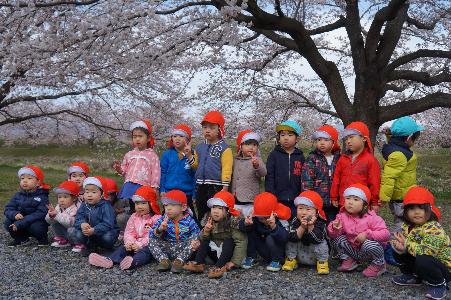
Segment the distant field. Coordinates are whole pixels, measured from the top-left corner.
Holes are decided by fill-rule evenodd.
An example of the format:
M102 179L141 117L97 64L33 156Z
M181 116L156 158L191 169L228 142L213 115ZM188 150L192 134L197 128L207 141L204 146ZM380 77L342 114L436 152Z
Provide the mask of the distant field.
M126 148L113 148L106 146L98 146L92 149L86 146L65 148L56 146L40 146L36 147L26 146L18 146L14 147L0 147L0 207L2 211L5 204L18 189L17 169L26 164L35 164L43 168L47 183L54 186L66 179L66 167L71 161L81 160L86 162L90 165L93 175L99 175L114 178L120 187L122 179L113 173L110 167L113 160L120 159L130 149ZM451 199L451 149L424 150L417 150L418 158L418 183L432 190L436 197L438 206L442 209L442 224L446 227L448 232L451 233L451 211L450 207ZM265 160L273 146L268 144L261 147L262 156ZM383 208L382 214L388 222L391 222L387 208ZM230 145L234 146L234 141L230 141ZM160 155L163 149L157 149ZM309 149L303 149L306 155Z

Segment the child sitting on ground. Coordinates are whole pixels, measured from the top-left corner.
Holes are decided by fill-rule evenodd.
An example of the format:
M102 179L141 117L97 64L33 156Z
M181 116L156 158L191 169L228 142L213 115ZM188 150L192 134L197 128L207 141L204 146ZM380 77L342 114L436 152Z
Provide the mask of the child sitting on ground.
M297 216L290 222L288 242L286 249L286 254L287 258L281 270L291 271L297 268L298 263L309 265L316 265L318 274L329 274L328 260L329 256L329 249L326 238L326 217L325 213L322 209L323 205L323 201L320 195L313 191L308 190L301 193L294 201L297 208Z
M130 129L132 136L133 150L126 153L122 161L122 163L118 161L114 161L113 168L117 173L125 178L125 182L120 191L118 197L120 199L126 199L130 205L130 213L134 213L134 208L133 201L131 199L137 189L141 186L150 186L155 189L159 189L160 177L160 163L157 153L153 150L154 144L154 139L152 133L152 126L149 120L135 121L131 124Z
M117 239L119 232L116 224L116 220L113 207L104 199L105 195L104 189L106 185L101 177L87 177L82 184L85 191L84 196L84 200L77 212L76 219L74 225L75 229L69 237L71 241L75 243L77 247L73 247L72 251L77 252L81 252L82 256L86 256L95 251L98 246L107 249L112 249Z
M242 267L248 269L252 267L258 253L267 264L266 270L276 272L280 270L284 257L285 247L288 240L288 233L282 224L280 220L288 220L291 215L291 211L288 207L277 202L277 199L272 193L264 192L257 195L254 201L254 208L253 213L240 222L240 229L248 234L248 241L247 256L243 263Z
M50 224L55 234L52 245L50 246L58 248L63 248L71 246L69 239L69 233L74 230L74 224L77 211L81 204L78 199L80 188L77 183L70 181L63 181L57 188L53 189L57 196L58 203L55 208L52 204L48 204L48 212L45 218L48 224Z
M328 225L328 231L332 246L342 261L341 266L337 270L341 272L349 272L354 270L363 262L370 261L369 266L363 271L363 275L367 277L377 277L384 273L386 269L384 255L384 247L390 239L390 233L383 219L377 215L374 211L368 210L368 204L371 198L370 190L366 186L357 183L349 186L343 193L344 205L341 209L335 220Z
M231 189L232 194L236 197L235 208L241 211L241 213L245 216L249 215L253 208L253 202L255 197L260 191L260 181L267 174L265 164L261 158L258 148L261 139L258 134L249 130L243 130L238 134L237 141L237 154L234 159Z
M21 168L18 172L20 191L15 194L5 207L4 213L6 217L4 224L5 228L14 240L7 245L12 247L27 243L30 236L36 238L38 242L38 246L44 246L48 245L48 225L45 219L47 213L48 195L50 186L44 184L44 175L41 169L36 166L31 165Z
M215 261L214 265L208 272L208 278L219 278L223 276L226 271L234 267L239 267L245 257L246 253L247 237L238 229L239 218L240 212L234 208L234 204L235 200L233 195L226 191L220 191L213 196L207 203L211 210L207 213L202 221L204 226L200 236L201 243L195 257L195 261L189 262L184 266L184 269L196 273L203 273L205 269L205 263L207 255Z
M188 212L187 207L187 198L183 191L177 190L173 190L166 193L161 200L164 207L164 215L159 218L150 231L149 248L152 255L159 263L156 269L160 272L171 270L172 273L180 273L183 269L183 265L189 258L199 245L198 237L200 231L198 226L195 221Z
M119 228L120 232L118 238L119 242L123 240L124 231L128 220L130 216L129 211L129 204L127 199L118 199L117 195L118 193L118 188L116 183L113 179L109 178L103 178L104 182L106 186L106 195L105 200L109 201L113 207L116 217L116 222Z
M157 197L155 189L145 186L138 188L132 198L135 204L135 212L130 217L125 228L124 241L124 245L119 246L111 255L105 256L95 253L90 253L88 262L92 265L104 268L111 268L115 264L120 264L120 269L124 270L141 266L151 261L151 255L148 246L149 236L149 232L152 227L160 217L160 209L157 203Z
M451 245L449 237L439 222L440 216L440 212L434 203L434 196L426 189L422 187L411 187L404 196L403 202L404 206L404 217L405 221L402 227L402 233L396 232L395 239L391 243L395 252L394 254L396 261L400 263L400 270L403 275L397 275L392 278L393 282L398 285L421 285L423 281L429 287L425 296L432 299L443 299L446 295L447 285L451 280Z

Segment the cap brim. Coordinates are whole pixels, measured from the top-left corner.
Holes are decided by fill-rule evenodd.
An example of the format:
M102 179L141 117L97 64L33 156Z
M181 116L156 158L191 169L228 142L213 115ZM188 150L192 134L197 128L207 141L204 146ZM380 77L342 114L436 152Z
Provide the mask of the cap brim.
M329 139L331 140L332 139L330 135L327 132L323 131L315 131L312 135L312 139L316 140L316 139L320 138Z
M214 206L228 207L228 206L222 199L216 198L212 198L207 201L207 206L210 208Z
M182 205L182 203L178 201L168 198L162 198L161 201L163 204L163 205L174 204Z
M297 135L297 134L296 130L292 127L285 125L277 125L276 128L276 132L279 133L281 131L288 131L292 132Z
M74 195L69 191L65 189L61 188L56 187L58 188L54 188L53 191L54 193L59 194L67 194Z
M352 129L347 129L343 130L342 135L343 138L345 138L351 135L362 135L362 133L355 129L350 128Z

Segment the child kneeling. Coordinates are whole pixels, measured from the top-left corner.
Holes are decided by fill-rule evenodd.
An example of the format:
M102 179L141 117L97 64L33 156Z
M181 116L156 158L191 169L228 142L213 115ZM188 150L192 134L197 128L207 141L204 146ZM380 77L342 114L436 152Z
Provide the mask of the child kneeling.
M318 274L329 274L328 262L329 254L329 248L326 239L326 216L323 210L323 201L320 195L316 192L308 190L303 192L293 200L297 210L297 216L290 222L288 242L286 249L286 254L287 258L281 270L290 271L296 269L298 263L309 265L316 265Z
M157 222L152 228L150 232L149 244L149 248L152 255L159 263L156 269L160 272L171 270L172 273L178 273L182 272L184 262L187 261L192 254L199 245L198 237L200 230L193 217L189 214L187 206L187 198L184 192L177 190L173 190L166 193L161 200L164 207L164 215L159 218ZM172 260L172 267L170 259Z
M238 229L240 211L234 209L235 199L231 193L226 191L220 191L207 201L207 205L211 210L205 216L201 223L204 224L200 237L201 242L194 261L186 264L183 269L197 273L203 273L205 269L205 261L208 255L215 261L215 265L208 271L208 278L218 278L222 277L224 273L234 267L239 267L245 257L246 253L247 237Z
M279 272L284 258L284 252L286 244L288 240L288 233L279 219L286 220L290 219L291 213L290 208L277 202L277 197L267 191L256 195L254 202L254 210L252 214L247 216L246 219L240 222L240 229L248 234L248 240L247 257L244 261L242 267L248 269L252 267L258 253L266 263L269 263L266 268L269 271Z
M363 275L367 277L375 277L383 274L386 270L384 255L384 247L390 239L390 234L383 219L373 211L367 209L371 196L369 188L361 184L357 183L349 186L343 193L344 205L341 209L335 220L328 225L328 231L332 246L342 260L342 264L337 270L341 272L347 272L355 270L361 262L370 261L370 265L363 271Z
M105 268L111 268L115 264L120 264L121 270L139 267L148 263L151 259L150 251L148 248L149 236L149 232L152 227L161 216L159 207L157 203L157 195L153 188L146 186L139 187L132 197L135 207L135 212L129 218L125 229L124 238L124 245L119 246L110 256L102 256L96 253L89 254L89 263L92 265Z

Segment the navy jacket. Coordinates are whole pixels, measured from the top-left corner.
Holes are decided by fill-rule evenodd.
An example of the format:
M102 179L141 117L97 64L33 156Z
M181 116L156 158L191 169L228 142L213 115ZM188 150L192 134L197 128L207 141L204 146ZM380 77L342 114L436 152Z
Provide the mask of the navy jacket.
M81 230L80 224L85 223L89 223L94 229L94 236L100 236L111 230L118 230L116 222L116 218L114 210L112 206L107 200L101 199L98 203L93 206L83 202L77 212L77 213L74 225L75 229Z
M297 235L297 230L301 224L298 218L293 218L290 224L289 231L289 241L294 243L301 242L305 245L315 244L319 244L325 240L327 235L326 230L326 221L320 218L315 221L313 230L310 232L306 230L300 240Z
M288 232L277 218L276 222L277 226L274 230L259 221L257 217L252 217L253 223L252 225L245 225L245 219L240 220L239 229L243 232L248 232L252 231L256 232L259 237L264 238L271 235L278 244L283 244L287 243L288 239Z
M6 206L4 214L5 214L6 218L13 222L17 227L18 229L22 229L26 228L33 223L37 221L41 221L45 222L45 217L48 211L47 205L49 204L48 197L49 191L44 189L37 189L36 191L32 192L21 191L16 193ZM19 213L25 217L21 220L16 221L15 216Z
M293 201L300 193L302 189L301 183L302 169L305 159L302 151L296 148L292 154L289 154L278 144L273 151L269 155L267 161L267 174L265 178L265 191L273 194L277 197L279 201L288 206L293 207Z

